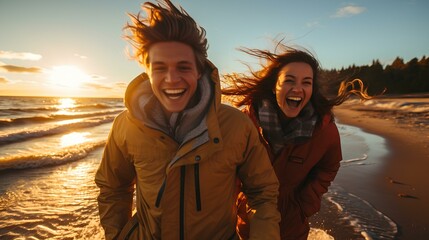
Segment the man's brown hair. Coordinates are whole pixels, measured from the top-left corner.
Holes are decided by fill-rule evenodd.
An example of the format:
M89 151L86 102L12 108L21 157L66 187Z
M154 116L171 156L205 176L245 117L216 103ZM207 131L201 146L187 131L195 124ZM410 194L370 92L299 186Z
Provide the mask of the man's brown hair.
M154 43L172 41L180 42L190 46L193 50L195 54L198 71L202 73L207 56L207 50L208 46L207 42L205 29L197 25L195 21L181 6L180 10L176 7L168 0L163 0L162 2L158 1L158 5L147 1L143 4L142 9L146 11L148 17L142 18L140 12L136 14L127 14L130 16L132 23L127 23L124 29L128 30L132 33L124 37L130 41L134 49L133 57L138 60L138 62L144 66L148 66L149 61L148 56L148 52L150 48Z

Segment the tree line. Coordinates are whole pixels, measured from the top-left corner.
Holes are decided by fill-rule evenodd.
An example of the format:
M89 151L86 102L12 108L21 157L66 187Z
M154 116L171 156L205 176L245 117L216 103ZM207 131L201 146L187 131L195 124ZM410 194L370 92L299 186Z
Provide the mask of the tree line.
M425 93L429 93L429 58L424 56L419 60L417 57L412 59L405 64L403 59L398 57L389 65L384 66L377 60L373 60L372 65L357 66L353 65L346 68L326 70L321 70L321 78L327 81L328 91L329 94L335 94L341 81L344 80L350 81L357 78L361 79L362 81L368 89L368 93L372 95L376 95L383 92L387 95L394 94L402 94Z

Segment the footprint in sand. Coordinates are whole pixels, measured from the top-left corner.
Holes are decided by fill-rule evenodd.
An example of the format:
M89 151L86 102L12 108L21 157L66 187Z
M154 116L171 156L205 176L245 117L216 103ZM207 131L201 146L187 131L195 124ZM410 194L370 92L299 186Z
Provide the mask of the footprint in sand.
M416 189L409 184L404 183L393 179L389 177L387 177L385 178L389 180L389 183L394 184L402 185L407 186L408 186L413 190L415 190ZM412 195L404 193L398 193L397 196L402 198L419 199L417 196Z

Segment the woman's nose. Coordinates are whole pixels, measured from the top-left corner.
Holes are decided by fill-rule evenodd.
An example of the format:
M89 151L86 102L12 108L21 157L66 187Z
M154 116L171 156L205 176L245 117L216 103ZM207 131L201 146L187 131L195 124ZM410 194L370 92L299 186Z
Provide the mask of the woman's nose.
M301 84L296 84L292 87L292 91L295 92L301 92L302 90L303 89Z

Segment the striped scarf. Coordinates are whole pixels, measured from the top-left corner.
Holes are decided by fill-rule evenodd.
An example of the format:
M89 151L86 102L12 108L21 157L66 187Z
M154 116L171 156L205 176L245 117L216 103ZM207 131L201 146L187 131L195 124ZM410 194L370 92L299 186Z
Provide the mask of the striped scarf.
M275 154L276 154L287 144L300 144L311 138L318 118L313 106L310 102L304 107L297 117L293 118L286 118L278 106L273 104L268 100L264 100L259 104L258 113L260 126L262 127L264 136Z

